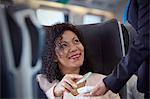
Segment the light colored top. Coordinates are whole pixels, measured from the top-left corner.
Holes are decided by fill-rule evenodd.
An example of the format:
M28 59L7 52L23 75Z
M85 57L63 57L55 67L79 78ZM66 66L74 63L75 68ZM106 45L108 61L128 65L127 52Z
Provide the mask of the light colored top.
M140 93L137 89L137 77L138 76L134 75L128 80L127 85L127 99L144 99L144 93Z
M40 87L45 93L48 99L120 99L119 95L112 92L113 91L108 91L105 95L101 96L91 97L83 96L82 94L76 95L78 96L74 96L70 93L66 92L64 92L63 96L59 97L55 97L54 95L54 91L53 91L55 86L56 86L59 81L57 80L56 80L51 83L49 83L49 82L46 77L46 76L42 74L38 74L37 77L37 79L39 83ZM94 86L98 81L104 77L105 76L100 74L94 73L87 79L86 86Z

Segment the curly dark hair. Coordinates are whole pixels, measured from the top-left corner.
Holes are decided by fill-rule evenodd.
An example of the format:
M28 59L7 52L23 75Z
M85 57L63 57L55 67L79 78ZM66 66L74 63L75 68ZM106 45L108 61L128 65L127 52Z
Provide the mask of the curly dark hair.
M55 51L55 46L56 48L55 42L58 37L62 36L63 33L67 30L69 30L75 33L84 47L85 51L85 56L83 64L80 68L80 74L84 74L88 72L88 71L92 71L92 68L88 65L91 64L87 57L86 52L86 46L84 42L83 37L81 34L81 33L74 25L67 23L58 23L52 26L47 26L45 27L46 31L46 42L42 58L42 72L45 76L46 74L46 76L50 83L51 82L57 79L58 80L60 81L63 77L64 76L60 71L58 64L54 61L55 59L56 54Z

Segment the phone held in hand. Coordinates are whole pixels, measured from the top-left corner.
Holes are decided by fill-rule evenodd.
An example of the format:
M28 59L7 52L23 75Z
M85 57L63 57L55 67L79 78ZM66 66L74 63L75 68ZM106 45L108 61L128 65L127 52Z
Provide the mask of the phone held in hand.
M86 85L86 81L90 76L92 73L93 72L89 72L87 73L84 75L83 75L82 79L81 79L76 82L77 86L77 88L72 91L71 94L75 96L79 94L79 93L83 93L82 94L90 91L91 89L92 91L92 86L84 86Z

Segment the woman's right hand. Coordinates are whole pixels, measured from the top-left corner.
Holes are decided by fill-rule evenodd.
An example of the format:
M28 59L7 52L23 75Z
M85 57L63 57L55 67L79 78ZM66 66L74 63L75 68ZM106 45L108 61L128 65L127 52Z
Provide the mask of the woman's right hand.
M66 74L60 82L55 86L54 90L54 94L57 98L58 97L62 96L65 91L69 92L73 91L74 88L77 88L77 83L76 85L75 80L81 79L83 76L76 74Z

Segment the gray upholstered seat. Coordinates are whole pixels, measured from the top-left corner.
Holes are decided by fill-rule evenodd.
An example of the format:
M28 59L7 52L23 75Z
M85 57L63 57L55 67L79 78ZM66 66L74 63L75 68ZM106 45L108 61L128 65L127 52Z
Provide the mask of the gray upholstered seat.
M90 59L93 63L93 67L96 72L107 75L111 73L114 67L117 66L117 65L123 56L125 56L125 51L127 51L129 40L129 36L127 31L124 26L120 24L117 20L113 19L108 21L107 22L95 24L81 25L77 27L82 31L83 38L84 37L87 49L87 54L90 58ZM125 99L126 97L126 87L124 87L120 92L120 96Z

